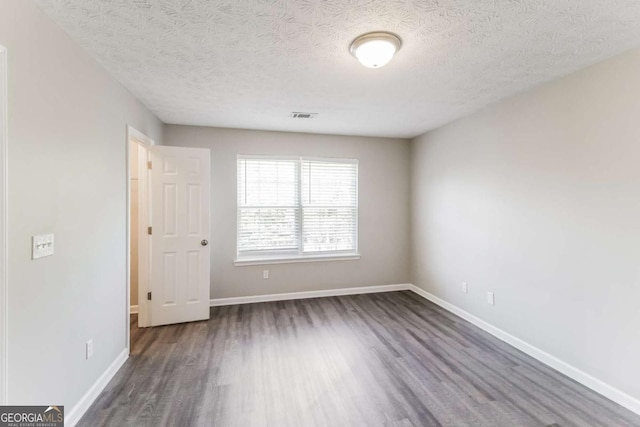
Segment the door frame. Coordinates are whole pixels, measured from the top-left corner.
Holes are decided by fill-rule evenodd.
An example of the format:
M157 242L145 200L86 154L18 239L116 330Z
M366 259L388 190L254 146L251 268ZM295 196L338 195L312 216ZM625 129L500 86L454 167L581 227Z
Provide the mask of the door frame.
M127 273L126 282L126 341L127 348L130 352L130 306L131 285L130 276L131 265L130 260L131 248L131 156L130 156L132 145L136 144L146 150L146 156L138 156L139 179L138 184L139 191L138 244L138 327L146 327L150 325L150 312L145 296L148 291L149 283L150 260L149 253L150 248L148 234L144 232L150 224L148 184L149 186L149 175L147 164L149 157L149 148L155 144L153 139L128 124L127 128L126 157L126 190L127 194L126 221L126 239L127 243L126 258L126 269Z
M7 237L8 205L7 195L8 175L8 150L7 145L8 133L7 129L8 123L8 118L7 114L8 106L7 61L7 49L0 44L0 298L1 302L0 313L0 405L6 405L8 401L8 305L8 241Z

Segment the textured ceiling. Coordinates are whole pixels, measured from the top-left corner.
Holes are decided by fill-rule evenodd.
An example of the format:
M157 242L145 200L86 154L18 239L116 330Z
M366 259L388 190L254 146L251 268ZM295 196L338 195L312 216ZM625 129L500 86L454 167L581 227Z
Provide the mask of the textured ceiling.
M165 123L340 134L411 137L460 117L493 102L640 45L640 0L209 0L36 0L37 4ZM403 47L390 64L380 69L366 69L349 54L348 45L358 34L376 30L395 31L403 40ZM292 111L317 112L318 117L306 121L289 118Z

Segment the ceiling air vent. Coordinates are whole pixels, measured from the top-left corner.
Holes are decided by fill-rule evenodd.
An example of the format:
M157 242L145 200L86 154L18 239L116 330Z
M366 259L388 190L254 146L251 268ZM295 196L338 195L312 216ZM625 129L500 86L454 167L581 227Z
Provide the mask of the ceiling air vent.
M292 118L299 119L311 119L316 117L318 113L298 112L292 112L291 115Z

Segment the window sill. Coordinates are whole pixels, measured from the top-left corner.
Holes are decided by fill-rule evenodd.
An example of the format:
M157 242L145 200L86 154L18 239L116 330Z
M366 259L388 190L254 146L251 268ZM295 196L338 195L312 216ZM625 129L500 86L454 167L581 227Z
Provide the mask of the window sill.
M278 264L301 263L308 262L331 261L339 261L360 260L360 254L354 253L353 254L329 255L301 256L282 257L274 258L249 258L237 259L233 262L235 266L248 266L257 265Z

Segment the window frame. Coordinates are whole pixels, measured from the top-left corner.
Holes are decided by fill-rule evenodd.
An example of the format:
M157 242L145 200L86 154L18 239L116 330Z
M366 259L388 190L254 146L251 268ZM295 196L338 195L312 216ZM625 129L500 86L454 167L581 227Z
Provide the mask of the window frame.
M320 261L349 260L360 260L359 245L359 163L358 159L302 156L256 155L238 154L236 160L236 190L235 194L236 202L236 258L234 262L235 266ZM293 207L297 218L296 232L297 236L297 250L276 250L270 251L260 250L239 252L240 218L241 209L262 207L269 208L269 206L240 206L238 201L239 185L238 161L245 160L258 160L262 159L269 160L296 161L296 172L297 206ZM328 206L324 208L346 208L355 210L355 222L353 230L353 236L354 248L346 250L304 252L304 208L302 197L302 166L304 161L314 161L332 163L338 163L355 165L356 170L355 179L355 206ZM277 206L288 209L292 209L288 206Z

